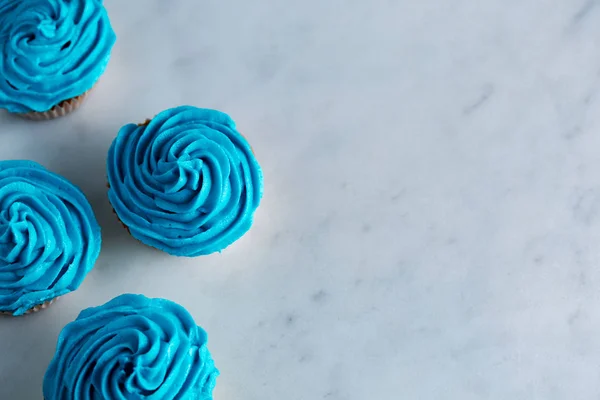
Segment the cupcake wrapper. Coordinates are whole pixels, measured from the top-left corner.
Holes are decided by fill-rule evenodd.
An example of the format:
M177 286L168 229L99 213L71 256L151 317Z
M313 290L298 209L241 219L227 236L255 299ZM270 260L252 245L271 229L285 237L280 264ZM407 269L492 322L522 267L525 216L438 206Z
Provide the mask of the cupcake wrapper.
M57 118L62 117L78 109L88 96L92 89L90 89L81 95L67 100L63 101L49 110L44 112L32 112L17 114L26 119L37 121L51 120Z
M129 228L126 224L121 221L116 212L114 208L112 208L112 211L113 213L126 231L131 235L130 229ZM110 189L110 185L108 182L106 185L108 189Z
M125 230L131 235L131 232L129 228L126 224L121 221L113 207L112 211L115 215Z
M55 302L58 298L55 298L38 305L37 305L30 309L30 310L26 311L24 315L27 315L38 312L42 310L47 308ZM0 315L10 316L14 316L12 312L10 312L2 311L1 313L0 311Z

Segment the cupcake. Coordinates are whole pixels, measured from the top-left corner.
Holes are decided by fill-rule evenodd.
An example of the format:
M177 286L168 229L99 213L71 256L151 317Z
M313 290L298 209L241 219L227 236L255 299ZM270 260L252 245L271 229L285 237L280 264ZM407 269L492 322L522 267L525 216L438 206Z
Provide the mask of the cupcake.
M182 306L164 299L151 299L142 295L124 294L101 306L83 310L75 321L68 324L59 335L56 352L44 377L43 392L44 400L109 400L148 399L167 400L172 399L211 400L218 373L207 347L207 333L195 323L192 317Z
M77 289L93 266L99 254L101 245L100 227L86 198L78 188L64 178L31 161L0 161L0 312L17 316L44 308L57 298Z
M247 141L237 130L234 121L226 114L219 111L185 106L164 111L142 124L130 124L121 128L108 153L107 170L109 189L108 196L117 216L128 229L132 236L144 243L174 255L191 257L221 251L241 237L252 225L254 213L260 202L263 190L262 172Z
M104 71L109 60L111 50L116 38L101 0L1 0L0 8L0 108L36 120L50 119L65 115L78 108Z

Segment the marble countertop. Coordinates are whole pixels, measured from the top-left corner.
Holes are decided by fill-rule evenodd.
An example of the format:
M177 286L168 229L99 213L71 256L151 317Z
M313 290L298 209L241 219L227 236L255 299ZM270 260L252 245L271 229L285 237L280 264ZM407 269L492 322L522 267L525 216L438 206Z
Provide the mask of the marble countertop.
M552 1L548 0L369 0L200 0L105 0L118 38L109 68L84 108L64 119L36 124L0 113L0 159L34 159L78 184L92 202L103 229L103 251L95 268L80 289L38 315L1 320L0 399L41 399L41 379L53 354L58 332L83 309L128 291L172 299L186 306L209 334L209 345L221 373L214 396L217 400L510 399L597 399L600 395L600 4L595 0ZM265 195L252 230L223 253L194 259L178 259L144 246L128 236L112 214L105 190L105 154L120 125L144 120L165 108L183 104L221 109L231 114L254 148L265 174Z

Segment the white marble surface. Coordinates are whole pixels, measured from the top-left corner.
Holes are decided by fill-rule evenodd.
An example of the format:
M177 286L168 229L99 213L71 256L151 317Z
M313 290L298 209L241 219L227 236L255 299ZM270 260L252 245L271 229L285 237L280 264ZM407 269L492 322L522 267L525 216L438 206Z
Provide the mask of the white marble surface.
M170 298L185 305L209 332L210 348L222 373L214 395L217 400L510 399L598 399L600 391L600 0L501 0L253 0L105 0L119 38L108 71L85 107L65 120L36 124L0 114L0 158L32 158L76 182L90 198L103 228L104 249L94 271L78 291L37 316L0 320L0 399L41 399L41 382L61 328L87 306L100 304L125 291ZM112 215L106 196L104 165L107 148L121 124L145 120L164 108L185 103L229 111L253 145L265 172L265 196L252 231L221 254L189 260L171 257L141 245L127 235Z

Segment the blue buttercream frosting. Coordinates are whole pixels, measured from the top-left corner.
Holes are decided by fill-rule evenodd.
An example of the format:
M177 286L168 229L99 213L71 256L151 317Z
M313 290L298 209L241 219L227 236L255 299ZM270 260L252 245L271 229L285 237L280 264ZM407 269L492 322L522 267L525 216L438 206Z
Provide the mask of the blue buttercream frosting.
M44 112L63 101L81 95L92 87L103 73L109 60L111 50L116 38L101 0L1 0L0 5L0 107L16 113L23 113L33 111Z
M59 335L56 353L47 370L43 384L44 400L130 400L147 399L168 400L172 399L191 400L211 400L218 373L207 347L207 333L195 323L192 317L182 306L164 299L151 299L142 295L124 294L101 306L84 310L75 321L67 325Z
M249 144L238 131L234 122L228 115L216 110L202 109L190 106L183 106L162 112L145 125L130 124L123 127L108 152L107 171L109 186L109 198L119 219L127 226L134 237L143 242L174 255L193 256L209 254L223 249L241 237L252 225L254 213L260 202L263 190L262 172Z
M74 185L62 177L31 161L0 161L0 311L21 315L33 307L77 289L93 266L100 252L101 242L100 228L90 205L82 192Z

